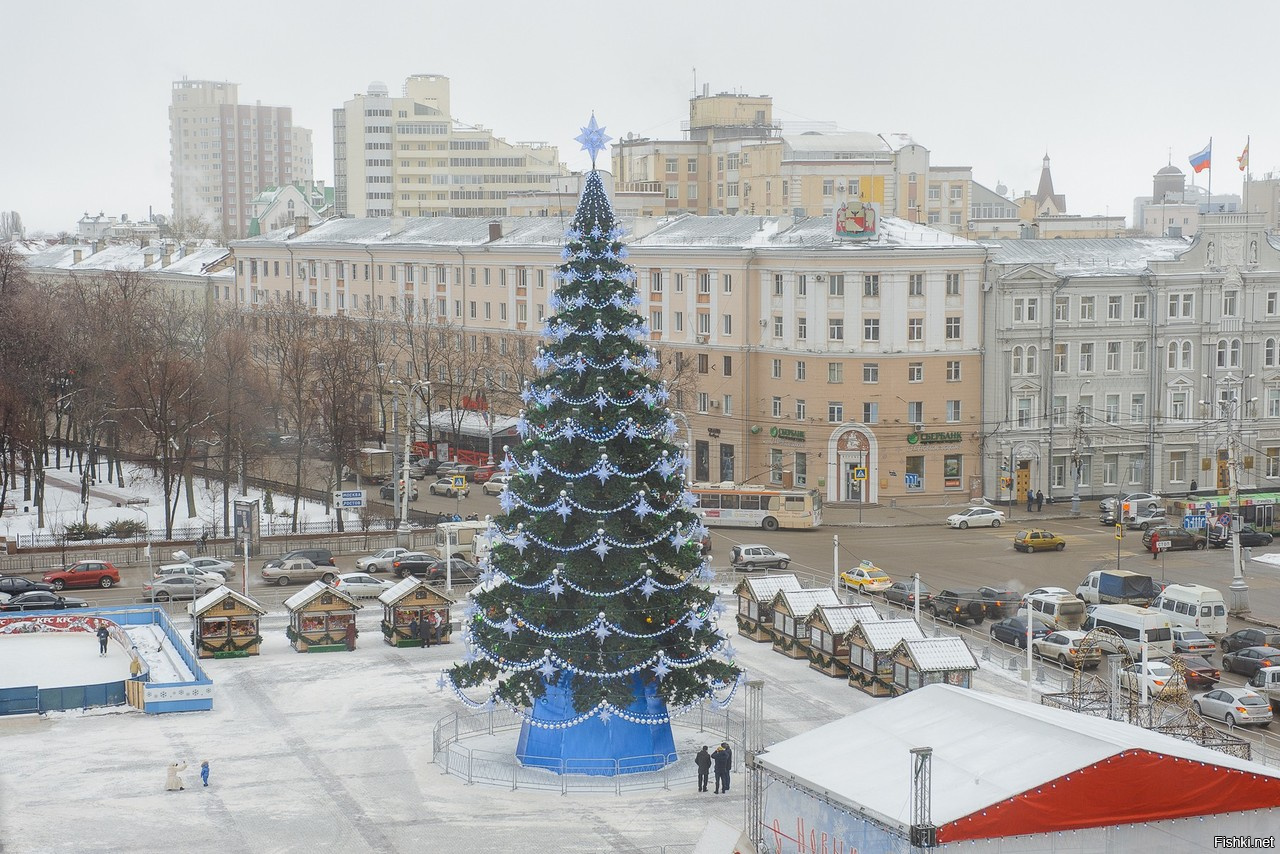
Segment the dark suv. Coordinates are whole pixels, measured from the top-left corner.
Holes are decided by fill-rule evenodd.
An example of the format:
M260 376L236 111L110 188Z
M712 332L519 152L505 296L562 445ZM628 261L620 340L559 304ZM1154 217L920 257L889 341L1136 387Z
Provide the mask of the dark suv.
M1249 525L1241 526L1239 533L1240 545L1250 547L1271 545L1274 537L1270 533L1259 531ZM1214 526L1209 529L1208 538L1209 545L1215 548L1223 548L1231 544L1231 531L1225 526Z
M1169 550L1183 550L1204 549L1206 545L1205 539L1183 528L1170 526L1162 526L1148 529L1142 536L1142 542L1145 549L1150 552L1153 539L1158 537L1159 541L1170 543Z
M1280 647L1280 630L1272 628L1245 628L1226 635L1221 638L1219 644L1223 653L1228 653L1247 648L1265 646Z
M283 555L278 559L285 561L296 558L305 558L310 560L318 566L336 566L334 558L331 552L327 549L311 548L293 550Z
M943 590L933 596L926 608L935 618L957 623L968 621L981 626L987 614L986 601L979 591L970 589L964 590Z

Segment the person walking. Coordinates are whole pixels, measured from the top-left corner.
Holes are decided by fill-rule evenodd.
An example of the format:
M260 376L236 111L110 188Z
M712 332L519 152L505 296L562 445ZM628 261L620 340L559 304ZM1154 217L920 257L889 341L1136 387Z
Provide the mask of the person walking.
M1032 512L1035 499L1035 492L1029 488L1026 497L1026 512Z
M173 762L168 767L165 788L168 791L178 791L185 790L182 781L178 773L185 770L187 766L185 763Z
M208 760L202 760L200 768L200 776L204 787L208 787L209 783L210 767Z
M731 754L726 745L722 743L712 755L714 767L716 784L715 793L727 793L729 789L729 776L731 765Z
M438 645L441 641L440 636L441 618L439 612L434 609L430 611L428 618L428 646L433 642Z
M110 635L108 630L105 624L100 624L96 632L96 635L99 642L100 652L100 657L105 657L107 654L107 646Z
M709 780L709 771L712 764L712 760L708 746L704 745L696 755L694 761L697 768L698 792L706 792Z
M1153 532L1151 539L1151 551L1153 560L1157 559L1159 553L1158 544L1159 536L1157 532Z
M1042 512L1045 499L1044 493L1040 490L1037 490L1036 495L1036 512Z

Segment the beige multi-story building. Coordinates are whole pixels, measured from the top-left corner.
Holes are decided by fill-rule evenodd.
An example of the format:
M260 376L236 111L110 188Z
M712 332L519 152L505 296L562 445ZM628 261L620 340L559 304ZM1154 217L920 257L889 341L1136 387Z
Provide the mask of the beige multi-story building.
M291 108L239 104L237 83L183 79L173 83L170 111L172 204L174 219L184 221L184 231L192 231L192 224L200 219L216 237L234 238L248 234L252 200L263 188L313 180L310 131L293 125Z
M333 111L336 208L340 215L356 217L399 216L504 216L508 214L507 194L549 189L554 178L568 174L554 146L538 142L509 143L483 127L466 125L451 118L449 78L435 74L419 74L406 79L401 97L392 97L386 84L377 81Z
M906 135L837 131L831 122L785 127L772 118L772 98L724 93L713 95L705 90L690 100L690 119L683 125L688 138L677 140L656 140L629 134L613 146L613 167L620 191L663 193L668 213L688 212L702 215L829 216L844 202L862 201L878 204L884 216L894 216L954 233L962 232L968 217L971 177L970 167L930 167L929 151Z
M762 483L788 480L819 489L830 500L955 496L962 500L980 491L981 318L984 247L899 218L883 219L877 237L861 241L837 240L830 217L684 217L622 220L651 338L663 355L663 374L673 389L672 409L685 413L695 479ZM421 325L436 352L401 353L382 360L395 376L427 375L437 407L481 389L500 414L512 415L550 304L553 270L561 263L564 223L555 217L480 219L442 218L335 219L295 233L281 232L232 244L237 274L236 298L247 313L268 309L268 303L294 300L322 314L348 313L397 326L406 342L405 319Z

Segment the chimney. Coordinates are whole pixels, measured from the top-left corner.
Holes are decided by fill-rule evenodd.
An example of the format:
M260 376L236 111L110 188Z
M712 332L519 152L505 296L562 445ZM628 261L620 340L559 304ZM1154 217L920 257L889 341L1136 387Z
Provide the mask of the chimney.
M309 219L303 215L295 216L294 231L294 236L296 237L306 233L310 227Z
M73 264L78 264L82 262L83 256L83 248L73 248Z
M502 223L499 221L490 221L488 224L488 242L494 242L502 238L503 234L502 227Z
M172 245L168 244L165 244L162 250L161 259L161 267L168 267L170 264L172 256Z
M195 253L196 249L196 245L195 241L185 241L182 246L182 257L186 257Z

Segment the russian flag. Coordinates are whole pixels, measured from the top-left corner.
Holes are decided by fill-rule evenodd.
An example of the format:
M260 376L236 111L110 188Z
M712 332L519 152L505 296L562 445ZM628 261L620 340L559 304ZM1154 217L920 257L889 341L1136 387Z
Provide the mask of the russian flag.
M1211 168L1211 156L1212 140L1200 151L1191 155L1189 160L1194 172L1198 173L1207 169Z

